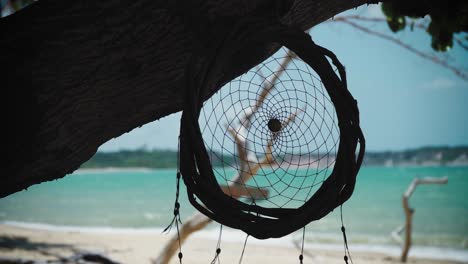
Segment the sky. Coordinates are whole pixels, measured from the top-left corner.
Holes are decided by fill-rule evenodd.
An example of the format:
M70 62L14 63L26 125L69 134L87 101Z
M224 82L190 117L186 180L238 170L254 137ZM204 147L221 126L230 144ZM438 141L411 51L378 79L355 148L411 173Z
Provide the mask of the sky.
M395 151L425 146L456 145L468 145L468 82L456 76L453 72L420 57L394 44L359 31L346 24L335 22L327 22L315 27L309 32L316 43L333 51L345 66L348 78L348 88L359 103L361 126L366 138L367 151ZM98 151L115 151L125 149L176 149L179 130L180 113L176 113L135 129L102 145ZM392 35L422 51L432 52L429 35L419 30L408 30ZM444 56L449 56L454 63L466 71L468 67L468 52L457 45ZM378 5L372 5L345 12L348 15L356 14L377 17L383 16ZM381 23L369 23L367 27L385 33L391 33L387 26Z

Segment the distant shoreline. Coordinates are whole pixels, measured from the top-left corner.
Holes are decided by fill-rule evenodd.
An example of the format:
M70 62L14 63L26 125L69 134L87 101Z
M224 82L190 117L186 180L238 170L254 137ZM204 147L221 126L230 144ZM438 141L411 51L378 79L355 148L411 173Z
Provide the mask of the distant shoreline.
M458 147L427 147L409 150L392 152L393 151L377 152L368 151L364 157L363 166L409 167L463 166L468 166L468 146L460 146ZM82 165L81 169L100 169L117 171L122 169L135 171L160 168L175 168L177 163L177 151L171 150L146 150L123 150L115 152L98 152L89 160ZM315 166L324 167L320 165L333 163L335 153L323 153L319 151L310 154L302 153L298 153L284 154L276 159L291 167L308 167L312 168ZM232 155L224 155L215 151L209 151L212 155L212 161L213 166L218 167L234 164L236 164L236 156Z
M166 169L174 169L172 168L158 168L138 167L97 167L95 168L80 168L74 171L74 173L103 173L124 172L150 172L155 170Z
M95 168L80 168L74 171L74 173L102 173L125 172L149 172L157 170L173 170L177 167L158 168L144 167L97 167ZM468 167L468 164L442 164L444 165L438 164L411 164L407 164L395 165L384 165L386 164L378 165L373 164L369 165L363 164L362 167L371 168L429 168L440 167L455 168L459 168ZM302 168L307 169L312 167L302 166L294 166L290 165L289 168Z

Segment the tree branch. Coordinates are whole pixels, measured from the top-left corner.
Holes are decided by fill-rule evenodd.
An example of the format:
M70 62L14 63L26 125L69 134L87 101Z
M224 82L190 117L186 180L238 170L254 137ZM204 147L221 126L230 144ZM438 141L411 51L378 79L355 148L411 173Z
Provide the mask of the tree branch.
M243 120L247 123L246 124L250 125L250 120L253 114L262 106L265 99L270 93L273 89L277 81L281 76L289 64L296 56L296 54L290 50L289 49L286 55L286 56L281 63L279 69L278 69L270 80L266 80L260 73L260 76L264 78L266 81L259 96L253 109L247 114L245 116Z
M467 72L456 67L438 57L421 51L415 48L408 44L403 42L397 38L387 34L374 30L368 28L352 21L353 20L372 22L383 22L387 20L379 18L367 18L360 16L340 16L328 21L329 22L340 22L352 26L352 27L370 35L372 35L391 42L415 54L424 59L428 60L445 68L451 71L459 77L464 80L468 81L468 72ZM414 25L419 28L424 28L424 24L418 23Z
M456 36L454 36L454 39L460 47L461 47L466 51L468 51L468 44L464 42L463 41L463 40Z
M71 173L92 156L100 145L109 140L142 125L181 110L185 85L183 79L189 59L193 56L199 58L199 63L205 63L208 56L196 52L195 46L208 47L213 38L221 38L234 27L233 23L219 23L228 18L234 21L249 17L269 16L285 24L305 30L345 10L374 1L358 0L283 0L274 1L262 0L241 1L237 0L202 0L172 1L132 0L82 1L43 0L35 3L10 16L0 19L0 51L0 65L8 65L2 72L2 88L11 93L3 106L4 122L8 126L4 151L8 154L0 185L0 198L38 183L59 178ZM245 48L250 51L236 59L240 60L221 75L220 83L225 83L253 67L271 54L272 50L268 47ZM198 72L194 65L191 72Z

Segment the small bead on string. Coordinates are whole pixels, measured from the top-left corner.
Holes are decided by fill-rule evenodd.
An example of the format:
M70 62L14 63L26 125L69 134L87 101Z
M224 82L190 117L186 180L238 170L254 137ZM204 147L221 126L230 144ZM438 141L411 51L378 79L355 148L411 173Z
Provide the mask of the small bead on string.
M220 259L219 256L221 252L220 243L221 243L222 229L222 227L224 226L220 225L220 228L218 240L217 244L214 258L211 263L211 264L215 264L216 262L217 260L219 264L220 263Z
M176 219L175 225L176 224L177 233L178 239L179 251L178 255L179 261L180 264L182 264L182 258L183 256L181 248L181 244L179 228L180 216L179 214L179 223Z

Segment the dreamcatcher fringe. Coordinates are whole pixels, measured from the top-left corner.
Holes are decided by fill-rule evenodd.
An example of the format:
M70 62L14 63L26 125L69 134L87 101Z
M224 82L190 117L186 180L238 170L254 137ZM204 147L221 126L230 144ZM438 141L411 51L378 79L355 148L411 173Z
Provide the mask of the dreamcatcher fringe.
M303 229L302 239L301 254L299 256L300 264L303 264L303 253L304 249L305 237L305 225Z
M180 205L179 201L180 185L180 180L181 176L180 169L180 135L179 137L177 161L177 171L176 176L177 180L176 185L176 197L174 207L173 218L170 223L163 231L164 232L170 232L171 228L175 224L177 232L178 243L179 247L179 254L178 252L179 263L182 263L182 258L183 256L181 248L181 246L179 224L183 224L182 223L180 216Z
M181 178L180 172L177 172L177 180L176 195L176 199L174 207L174 214L173 218L170 223L163 231L164 232L170 232L170 229L171 231L173 225L175 224L178 230L178 225L183 223L182 222L180 216L180 203L178 202L179 194L180 177Z
M347 238L346 234L346 230L344 226L343 219L342 204L340 207L341 225L342 223L341 230L343 235L344 247L344 260L346 264L348 264L348 258L351 262L351 264L353 264L353 262L349 251Z

